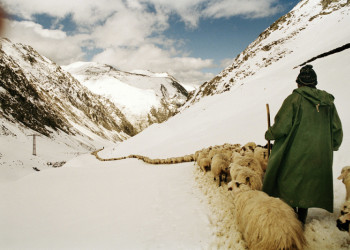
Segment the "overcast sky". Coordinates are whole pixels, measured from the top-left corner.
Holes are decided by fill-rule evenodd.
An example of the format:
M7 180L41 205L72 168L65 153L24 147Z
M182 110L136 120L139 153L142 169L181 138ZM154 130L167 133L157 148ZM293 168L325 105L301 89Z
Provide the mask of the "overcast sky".
M130 71L137 69L146 69L155 72L168 72L184 83L201 83L212 78L232 62L234 58L252 42L256 39L259 34L281 16L290 11L299 1L295 0L58 0L0 0L9 17L5 34L10 40L30 45L40 53L48 57L60 65L65 65L78 61L94 61L112 65L121 70Z

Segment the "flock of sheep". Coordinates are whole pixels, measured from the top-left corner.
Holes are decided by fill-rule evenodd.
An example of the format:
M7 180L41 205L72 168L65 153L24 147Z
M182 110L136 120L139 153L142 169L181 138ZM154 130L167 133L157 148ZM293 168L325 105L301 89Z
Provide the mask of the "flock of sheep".
M219 187L223 181L228 182L228 190L232 191L232 194L234 198L235 216L238 228L247 244L250 249L303 249L306 243L302 225L296 216L294 210L280 199L271 197L261 191L262 187L263 177L266 170L268 158L267 155L267 149L250 142L242 147L238 144L233 145L227 144L206 148L196 152L194 157L201 170L206 172L211 171Z
M126 157L103 159L98 156L99 150L92 153L98 159L102 161L109 161L120 160L128 158L136 158L150 164L174 164L194 161L204 173L211 171L218 186L221 186L223 182L227 183L228 190L232 192L235 210L234 215L238 228L247 244L250 249L302 249L307 245L302 224L297 218L293 209L279 198L274 198L261 191L264 175L267 167L268 159L267 149L250 142L241 147L241 144L227 144L205 148L192 154L181 157L175 157L164 159L153 159L139 155L130 155ZM343 168L341 176L337 179L342 179L347 189L347 196L337 223L338 228L344 230L349 231L350 218L350 166Z

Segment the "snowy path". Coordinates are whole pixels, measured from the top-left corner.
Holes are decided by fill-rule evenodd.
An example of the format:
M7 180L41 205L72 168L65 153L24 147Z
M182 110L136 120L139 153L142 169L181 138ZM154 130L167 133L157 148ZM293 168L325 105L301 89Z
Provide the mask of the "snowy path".
M68 162L63 168L37 172L13 182L4 183L0 185L0 249L208 249L212 236L208 218L207 206L202 204L203 195L195 186L195 179L193 175L193 163L178 164L174 166L150 165L134 159L112 162L100 162L91 155L84 155Z

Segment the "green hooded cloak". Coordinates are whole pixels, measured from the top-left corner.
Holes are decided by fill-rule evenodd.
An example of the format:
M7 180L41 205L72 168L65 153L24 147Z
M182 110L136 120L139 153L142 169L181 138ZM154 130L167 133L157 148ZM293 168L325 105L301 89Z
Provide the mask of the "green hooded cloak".
M334 104L334 97L325 91L320 90L304 86L294 90L292 94L287 97L283 103L275 118L274 125L268 129L265 134L265 139L275 141L268 164L263 184L263 191L271 196L280 198L293 207L309 208L314 207L323 208L333 213L333 179L332 174L333 152L338 149L342 141L343 135L341 122Z

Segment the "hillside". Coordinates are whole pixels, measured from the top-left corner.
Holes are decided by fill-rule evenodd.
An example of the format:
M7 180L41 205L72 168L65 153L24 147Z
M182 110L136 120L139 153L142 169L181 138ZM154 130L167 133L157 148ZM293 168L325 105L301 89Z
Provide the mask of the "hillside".
M154 73L147 71L136 71L133 73L120 71L109 65L105 65L97 63L77 62L62 68L69 72L93 93L106 97L111 101L124 113L126 117L139 132L154 123L160 123L165 121L170 117L177 113L179 108L186 102L188 94L187 90L173 77L165 73Z
M346 23L344 19L348 18L349 1L343 0L340 1L336 0L309 0L302 1L288 13L279 19L263 32L259 36L258 38L236 57L232 65L228 67L215 77L201 86L189 103L197 102L202 97L221 93L244 84L245 80L257 74L272 65L280 64L282 62L298 55L293 68L298 66L324 53L334 50L343 46L349 45L350 39L346 31ZM333 36L326 36L331 33ZM338 24L336 20L339 20Z
M2 142L0 148L1 153L0 164L5 166L1 169L17 166L22 169L23 164L27 169L35 166L40 168L45 167L47 162L55 160L65 161L73 157L77 153L87 152L103 145L108 145L114 142L121 141L134 135L138 132L115 105L107 99L93 93L83 86L73 77L52 61L36 52L32 47L20 44L14 44L7 39L0 39L0 120L1 124L0 137ZM34 134L40 135L42 139L38 141L38 146L42 145L41 140L45 141L46 149L51 149L51 153L43 153L42 149L38 152L43 157L38 164L34 159L30 159L32 140L29 136ZM15 153L16 148L21 149L19 154Z

